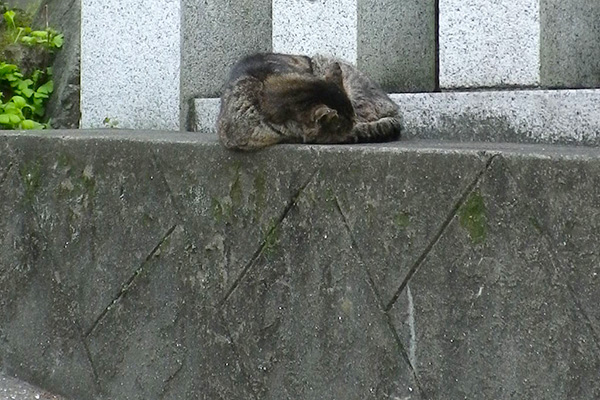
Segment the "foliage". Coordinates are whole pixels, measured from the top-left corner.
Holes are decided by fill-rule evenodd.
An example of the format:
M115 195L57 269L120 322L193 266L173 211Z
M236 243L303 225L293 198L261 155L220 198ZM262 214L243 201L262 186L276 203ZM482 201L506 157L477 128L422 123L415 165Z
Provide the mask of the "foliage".
M0 64L0 129L42 129L49 126L43 122L46 104L53 90L52 69L46 65L38 65L29 73L25 74L18 62L10 63L3 60ZM43 30L34 30L27 26L31 18L19 11L5 9L3 14L4 22L4 27L0 41L2 47L13 46L21 46L25 48L40 48L44 51L51 54L63 46L64 36L50 28Z
M38 45L43 47L50 51L54 51L62 47L64 39L64 35L60 34L56 31L50 28L46 28L45 30L32 30L32 28L25 26L20 26L16 23L15 18L17 14L14 10L9 10L4 13L4 18L7 24L7 33L10 39L15 43L19 42L29 46L33 46Z
M51 75L51 68L46 68L45 72L36 69L33 73L31 77L25 77L20 71L17 65L0 62L0 127L11 129L41 129L46 126L40 122L44 115L45 111L45 104L53 90L53 81L50 79ZM4 102L5 97L8 101Z

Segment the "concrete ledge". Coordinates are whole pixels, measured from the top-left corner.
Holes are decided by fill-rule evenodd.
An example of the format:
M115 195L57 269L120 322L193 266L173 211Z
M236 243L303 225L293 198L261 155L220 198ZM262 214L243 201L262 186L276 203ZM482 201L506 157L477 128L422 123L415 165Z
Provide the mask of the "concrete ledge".
M22 134L4 131L0 136L0 370L71 398L330 399L565 398L595 399L600 392L597 375L600 364L599 264L600 218L600 153L592 147L410 141L381 145L325 146L282 145L251 154L225 151L211 134L119 131L57 131Z
M469 92L413 93L390 94L391 98L401 107L405 125L405 138L433 139L438 140L558 144L572 144L596 146L600 145L600 115L597 111L600 107L600 89L582 89L580 90L534 90ZM219 99L195 99L195 122L193 130L201 132L214 132L219 106Z

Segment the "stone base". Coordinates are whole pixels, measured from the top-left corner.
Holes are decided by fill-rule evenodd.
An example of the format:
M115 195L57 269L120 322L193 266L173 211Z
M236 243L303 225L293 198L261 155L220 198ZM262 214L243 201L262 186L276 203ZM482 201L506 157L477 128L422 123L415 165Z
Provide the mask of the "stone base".
M579 90L537 90L413 93L390 94L391 98L399 105L404 119L404 139L433 139L438 140L560 144L570 144L600 146L600 97L600 89L581 89ZM203 132L214 132L220 99L195 99L195 110L196 122L193 130Z
M600 155L595 147L405 141L379 145L283 145L252 153L226 151L212 134L126 131L50 131L26 133L2 132L0 140L0 370L74 399L384 399L389 398L416 399L592 399L600 397L600 308L600 252Z

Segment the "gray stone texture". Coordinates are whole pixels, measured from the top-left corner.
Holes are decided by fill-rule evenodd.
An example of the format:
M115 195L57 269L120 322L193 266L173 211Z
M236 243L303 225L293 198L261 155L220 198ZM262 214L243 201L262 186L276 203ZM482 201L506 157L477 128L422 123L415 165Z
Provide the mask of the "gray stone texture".
M0 399L5 400L28 400L33 399L40 400L62 400L62 398L28 384L18 379L0 374Z
M51 126L55 128L78 128L80 119L80 82L81 22L81 2L77 0L48 0L43 3L47 8L47 14L44 6L40 8L36 17L36 26L45 26L47 16L49 25L63 34L65 38L63 47L57 52L53 64L54 91L47 106L46 116L50 118Z
M273 0L272 24L273 28L273 48L275 52L312 55L320 54L339 58L353 64L357 62L357 0Z
M568 87L572 88L587 87L600 87L600 22L600 2L596 1L576 0L565 1L555 0L543 0L540 6L541 30L541 73L542 85L546 87Z
M597 306L600 257L595 249L600 238L600 156L596 148L525 145L410 141L380 145L324 146L282 145L251 154L225 151L212 135L119 131L58 131L27 134L2 133L0 142L0 369L60 394L78 398L321 399L405 399L496 398L594 399L600 397L600 315Z
M387 92L415 92L432 91L436 89L436 12L435 1L412 0L399 2L394 0L357 0L358 16L357 27L358 31L357 60L358 68L380 84Z
M180 0L171 0L142 2L138 0L81 0L82 51L81 56L81 128L114 127L136 129L180 129L180 99L181 13Z
M193 100L193 108L191 112L191 125L190 130L195 132L210 133L215 133L217 121L220 108L220 99L216 98L198 98Z
M567 144L600 145L600 90L591 89L587 90L533 90L404 94L392 94L391 96L400 107L405 126L405 137L448 140L532 143L556 143Z
M600 367L599 314L597 304L600 259L589 239L596 240L600 226L599 165L580 158L540 159L534 166L523 157L494 157L478 178L439 239L415 271L404 292L393 306L394 322L412 357L413 365L422 385L421 389L430 398L496 398L596 399L600 396L597 374ZM483 230L474 229L479 222Z
M595 89L579 90L537 90L423 93L396 93L389 95L400 107L404 125L403 137L408 140L413 138L458 141L471 141L591 145L596 146L600 145L600 115L597 111L600 107L600 90ZM192 129L203 133L214 132L219 108L219 99L195 99L195 124Z
M540 82L540 43L539 0L439 0L439 79L441 88L501 87L512 86L537 86Z
M181 32L182 36L181 49L181 126L191 129L192 122L189 112L192 108L192 100L197 97L211 97L220 96L222 87L233 63L245 55L261 51L272 51L271 1L225 0L186 0L181 2L182 12Z

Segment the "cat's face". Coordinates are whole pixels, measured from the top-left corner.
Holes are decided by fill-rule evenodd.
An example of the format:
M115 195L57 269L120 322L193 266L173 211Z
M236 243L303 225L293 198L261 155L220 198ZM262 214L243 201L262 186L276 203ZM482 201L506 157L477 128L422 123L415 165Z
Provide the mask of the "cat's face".
M354 122L354 113L347 111L333 109L324 104L317 107L314 113L315 127L319 134L320 135L341 135L351 132Z

